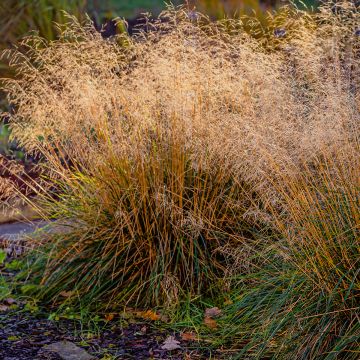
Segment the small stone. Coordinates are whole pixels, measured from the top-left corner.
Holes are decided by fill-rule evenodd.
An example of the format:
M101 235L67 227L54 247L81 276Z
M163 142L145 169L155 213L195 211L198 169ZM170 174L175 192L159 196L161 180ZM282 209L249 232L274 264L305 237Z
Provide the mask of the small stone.
M85 351L85 350L68 341L61 341L48 345L46 345L43 349L47 351L56 353L64 360L92 360L96 358Z

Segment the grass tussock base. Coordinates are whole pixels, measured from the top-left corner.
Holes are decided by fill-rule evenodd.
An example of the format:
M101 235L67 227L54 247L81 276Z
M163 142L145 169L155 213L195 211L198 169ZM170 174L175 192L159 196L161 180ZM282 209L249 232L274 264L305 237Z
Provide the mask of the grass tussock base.
M26 38L21 46L27 52L11 54L20 79L7 81L6 90L16 110L11 116L13 133L29 151L40 152L46 160L42 170L54 190L53 196L42 195L44 217L62 218L70 230L65 234L51 234L39 242L32 271L40 284L39 297L57 303L66 292L66 303L93 309L116 308L123 305L183 305L186 298L186 311L178 316L183 325L200 325L195 300L211 302L223 308L223 317L219 319L214 341L234 347L239 357L298 359L356 359L359 354L359 178L359 68L358 9L352 2L342 1L333 6L325 5L314 15L285 7L269 19L269 28L255 37L244 31L241 20L226 20L215 23L185 8L170 9L159 16L163 21L149 23L147 31L130 38L124 35L106 41L89 25L81 26L72 18L59 41L47 43L36 37Z
M51 204L54 217L73 221L73 229L69 234L63 235L55 242L51 241L51 255L42 281L46 286L46 293L55 299L60 287L65 291L77 291L85 301L105 304L134 303L138 305L175 304L188 293L195 295L203 294L220 289L218 283L227 269L227 262L223 254L223 248L240 246L245 239L255 239L252 234L255 230L242 217L250 203L251 189L233 178L224 168L212 171L199 167L194 170L188 155L181 144L174 143L162 150L158 140L147 160L134 163L114 156L92 173L76 172L59 183L65 192L61 195L61 204ZM75 271L76 276L68 276Z

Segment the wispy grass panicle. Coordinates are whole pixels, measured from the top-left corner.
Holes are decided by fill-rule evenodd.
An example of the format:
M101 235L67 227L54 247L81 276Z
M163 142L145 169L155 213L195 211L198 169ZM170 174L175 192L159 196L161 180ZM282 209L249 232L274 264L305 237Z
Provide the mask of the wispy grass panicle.
M349 127L359 122L355 78L359 60L357 53L358 39L350 36L350 29L355 26L356 18L347 17L345 21L326 6L320 15L289 14L290 18L283 25L287 35L266 47L241 30L241 22L234 20L209 24L206 19L195 22L190 19L186 11L170 9L162 15L163 21L150 25L149 31L138 35L137 39L128 39L127 46L118 47L116 39L106 40L88 27L84 29L75 22L66 29L60 41L53 42L44 47L35 45L39 42L35 37L24 40L29 50L27 56L14 54L22 80L7 82L7 91L17 111L13 118L13 134L29 148L36 148L40 138L42 144L65 143L64 149L75 157L78 152L82 160L89 159L96 162L103 146L110 140L117 151L131 152L132 140L142 128L150 128L160 122L163 127L173 114L182 122L189 146L194 146L199 153L211 151L218 157L226 158L250 178L262 181L274 169L268 158L273 158L286 169L298 164L324 146L340 142L349 135ZM340 29L345 26L349 36L344 36ZM269 26L270 36L274 30ZM269 46L277 51L268 51Z

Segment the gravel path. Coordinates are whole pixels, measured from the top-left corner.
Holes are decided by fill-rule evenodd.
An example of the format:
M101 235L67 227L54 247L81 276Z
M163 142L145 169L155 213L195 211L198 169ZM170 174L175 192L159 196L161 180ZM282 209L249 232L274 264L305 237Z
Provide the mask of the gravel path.
M9 240L16 239L16 240L20 238L24 235L29 234L41 228L45 227L48 223L44 221L36 221L34 222L19 222L0 224L0 238L9 239Z

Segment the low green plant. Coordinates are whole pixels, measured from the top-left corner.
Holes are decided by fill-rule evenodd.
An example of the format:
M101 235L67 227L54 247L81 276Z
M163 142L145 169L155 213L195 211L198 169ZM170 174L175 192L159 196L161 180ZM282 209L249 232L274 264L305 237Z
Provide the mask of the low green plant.
M3 264L7 257L7 255L5 251L1 249L0 252L0 265L4 265Z
M1 301L5 299L10 296L11 292L11 290L8 283L7 284L6 278L2 275L0 275L0 301Z
M10 134L11 132L9 128L9 125L4 123L0 121L0 155L4 155L8 158L16 159L17 160L22 161L25 159L25 155L22 149L18 147L15 140L14 139L10 141Z

